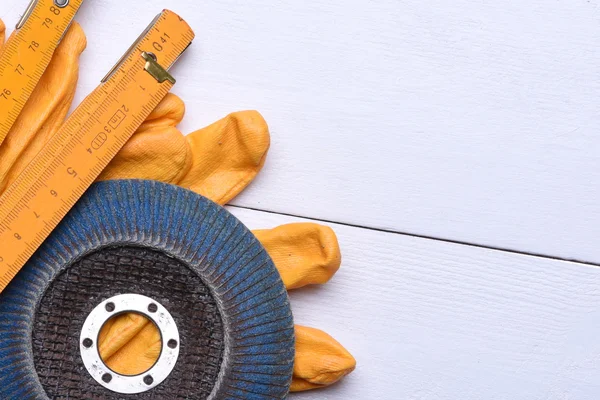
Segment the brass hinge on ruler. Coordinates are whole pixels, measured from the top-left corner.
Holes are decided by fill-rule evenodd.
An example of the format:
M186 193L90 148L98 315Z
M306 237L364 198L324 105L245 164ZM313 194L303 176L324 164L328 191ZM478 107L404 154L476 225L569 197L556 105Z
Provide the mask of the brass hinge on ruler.
M194 33L185 21L171 11L165 10L150 25L109 73L100 86L91 93L77 108L61 128L0 198L0 291L4 289L35 251L48 236L150 113L169 91L176 80L166 71L180 56L194 39Z
M172 84L176 84L176 80L160 65L158 63L154 54L150 53L143 52L142 56L146 61L144 69L158 81L156 82L162 83L168 81Z
M10 37L0 53L0 145L6 137L49 64L56 48L72 22L75 15L84 0L31 0L24 14L16 26L16 30Z

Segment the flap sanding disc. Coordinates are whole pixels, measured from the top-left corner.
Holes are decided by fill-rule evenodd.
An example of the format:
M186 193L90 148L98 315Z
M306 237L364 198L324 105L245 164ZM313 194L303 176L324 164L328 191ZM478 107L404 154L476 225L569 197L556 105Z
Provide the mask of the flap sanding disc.
M281 399L287 395L291 381L294 355L294 329L287 293L279 275L267 253L250 231L226 210L203 197L185 189L152 181L125 180L98 183L93 185L0 296L0 399ZM92 311L108 299L130 292L154 300L170 313L178 329L177 360L170 374L159 384L141 393L124 395L99 384L88 371L82 359L81 334L84 323Z

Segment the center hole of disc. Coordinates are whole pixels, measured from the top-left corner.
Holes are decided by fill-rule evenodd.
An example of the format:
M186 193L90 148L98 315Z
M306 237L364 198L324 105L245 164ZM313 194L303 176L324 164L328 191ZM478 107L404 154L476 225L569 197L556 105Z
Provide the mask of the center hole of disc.
M153 321L142 314L133 312L129 312L116 315L107 320L101 329L98 339L98 349L103 362L113 371L122 375L139 375L149 370L156 362L160 356L162 345L162 338L159 330Z

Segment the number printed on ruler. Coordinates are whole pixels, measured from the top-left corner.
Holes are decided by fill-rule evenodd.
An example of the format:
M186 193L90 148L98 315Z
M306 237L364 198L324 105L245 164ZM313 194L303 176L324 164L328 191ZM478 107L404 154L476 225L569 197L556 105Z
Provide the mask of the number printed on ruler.
M94 150L98 150L107 142L108 136L113 130L118 128L119 126L125 119L129 110L127 106L123 104L113 115L109 120L107 125L103 126L103 131L99 132L93 139L90 146L87 150L91 155Z

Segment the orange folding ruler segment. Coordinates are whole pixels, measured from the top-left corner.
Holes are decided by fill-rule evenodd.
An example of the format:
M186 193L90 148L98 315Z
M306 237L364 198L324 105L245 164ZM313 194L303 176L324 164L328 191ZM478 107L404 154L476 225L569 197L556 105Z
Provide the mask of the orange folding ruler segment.
M102 84L86 98L44 148L0 198L0 291L2 291L116 154L176 82L167 71L193 40L194 34L186 22L172 12L163 10L105 78Z
M83 0L32 0L0 54L0 144L2 143L33 91L47 67L55 50L71 23Z

